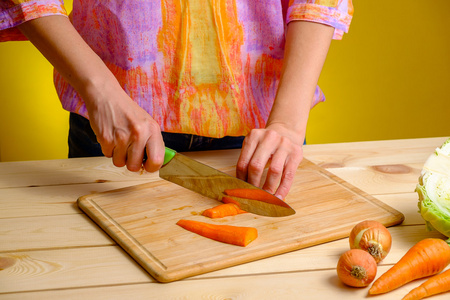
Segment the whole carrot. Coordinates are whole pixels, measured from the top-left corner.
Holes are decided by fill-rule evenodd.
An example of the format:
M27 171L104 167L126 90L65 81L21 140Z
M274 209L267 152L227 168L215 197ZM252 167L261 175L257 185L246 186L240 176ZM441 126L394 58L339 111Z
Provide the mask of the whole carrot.
M419 242L409 249L407 253L391 268L377 279L369 290L369 294L379 294L391 291L411 281L436 274L442 271L450 262L450 247L444 240L435 238L428 238Z
M243 213L246 213L246 211L240 209L236 204L232 203L225 203L227 204L222 204L209 209L204 210L202 214L202 215L211 218L222 218L227 216L231 216Z
M242 227L226 225L220 225L212 224L191 220L186 220L182 219L177 222L177 224L185 229L203 236L220 242L241 246L247 246L251 242L256 239L258 235L256 228L248 227Z
M450 291L450 269L442 273L434 276L433 276L418 287L410 291L402 300L417 300L434 295Z

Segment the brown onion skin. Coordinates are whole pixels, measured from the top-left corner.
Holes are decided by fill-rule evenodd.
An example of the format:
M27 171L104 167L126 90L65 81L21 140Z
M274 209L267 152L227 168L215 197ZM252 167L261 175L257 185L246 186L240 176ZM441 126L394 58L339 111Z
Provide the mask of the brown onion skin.
M350 248L353 249L360 249L365 251L372 255L377 263L383 260L388 254L391 248L392 242L392 238L390 233L384 225L379 222L371 220L367 220L359 223L355 225L350 234L349 240Z
M352 287L366 287L375 279L377 271L377 264L374 258L367 252L363 250L357 249L351 249L342 254L339 260L336 268L339 279L345 284Z

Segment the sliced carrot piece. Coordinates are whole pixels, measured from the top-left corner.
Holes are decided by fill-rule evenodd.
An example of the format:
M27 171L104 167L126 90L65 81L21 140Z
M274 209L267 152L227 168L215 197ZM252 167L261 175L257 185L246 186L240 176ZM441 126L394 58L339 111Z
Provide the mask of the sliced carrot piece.
M240 210L240 203L231 197L225 196L222 197L222 202L225 203L230 203L235 204Z
M238 188L234 189L227 189L224 191L225 195L254 200L275 204L287 207L289 207L289 206L276 196L259 189L243 188Z
M226 225L220 225L212 224L191 220L186 220L182 219L176 223L183 228L199 235L221 242L241 246L247 246L251 242L256 239L258 235L256 228L250 227L242 227Z
M202 215L211 218L220 218L228 216L231 216L243 213L246 213L246 211L240 209L239 206L233 203L224 203L226 204L221 204L212 208L203 211Z

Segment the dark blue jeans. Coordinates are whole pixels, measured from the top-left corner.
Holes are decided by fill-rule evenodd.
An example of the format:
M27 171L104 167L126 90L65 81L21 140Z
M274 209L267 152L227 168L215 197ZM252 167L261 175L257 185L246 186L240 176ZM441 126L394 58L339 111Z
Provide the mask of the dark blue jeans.
M165 146L179 152L195 151L212 150L231 149L241 148L245 136L235 137L231 137L227 136L222 138L212 138L188 134L170 133L162 132L162 134ZM89 120L75 113L70 113L68 142L69 146L69 158L82 157L103 156L102 150L90 125Z

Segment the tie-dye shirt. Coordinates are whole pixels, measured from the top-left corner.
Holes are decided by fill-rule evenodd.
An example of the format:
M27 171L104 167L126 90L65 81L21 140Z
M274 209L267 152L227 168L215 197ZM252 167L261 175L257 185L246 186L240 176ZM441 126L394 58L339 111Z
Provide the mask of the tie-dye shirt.
M340 39L348 30L353 13L352 0L151 0L74 0L70 17L74 26L89 45L103 60L116 77L126 92L160 124L162 131L194 134L211 137L238 136L246 135L251 129L264 127L274 101L281 72L284 49L286 26L290 21L305 20L329 25L335 28L333 39ZM1 0L0 5L0 41L25 39L15 26L32 19L52 15L67 15L61 0ZM79 94L55 71L54 80L56 89L64 109L88 117L86 108ZM313 105L324 100L323 92L317 86Z

